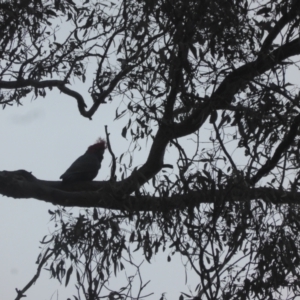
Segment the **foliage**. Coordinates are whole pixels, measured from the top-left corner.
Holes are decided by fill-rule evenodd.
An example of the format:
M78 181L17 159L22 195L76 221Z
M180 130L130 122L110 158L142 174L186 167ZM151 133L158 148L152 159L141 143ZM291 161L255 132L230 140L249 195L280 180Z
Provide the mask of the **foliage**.
M297 1L202 0L90 1L54 0L14 1L1 2L0 11L1 49L0 80L2 106L20 104L23 98L31 93L37 98L44 97L54 88L75 99L82 117L91 118L100 105L110 105L119 101L115 119L128 117L128 124L120 130L120 136L132 140L132 148L116 160L112 155L114 168L108 185L111 189L110 195L119 205L117 210L102 209L98 207L84 210L77 218L62 208L49 212L58 229L42 241L47 255L51 253L46 265L53 277L68 284L71 276L76 276L78 293L75 298L98 299L104 295L111 299L142 298L145 285L141 283L138 295L131 295L131 281L118 291L108 292L107 283L112 273L117 275L128 263L134 266L132 248L143 253L146 261L151 262L153 256L170 247L169 263L173 254L179 252L200 279L193 295L182 293L183 298L214 299L282 299L286 293L291 300L299 295L300 266L298 204L290 201L288 191L299 197L299 149L300 99L298 87L289 81L291 69L296 73L299 66L295 56L300 54L299 43L300 6ZM88 89L91 99L85 99L68 85L72 79L87 81L88 62L95 62L95 74ZM142 168L134 168L134 152L144 147L144 139L152 146ZM137 209L138 201L148 201L154 204L145 210ZM173 152L177 162L163 156L166 150ZM264 186L269 187L257 197L254 193ZM130 206L124 201L134 196ZM43 254L38 262L45 264ZM69 25L64 31L61 27L64 23Z

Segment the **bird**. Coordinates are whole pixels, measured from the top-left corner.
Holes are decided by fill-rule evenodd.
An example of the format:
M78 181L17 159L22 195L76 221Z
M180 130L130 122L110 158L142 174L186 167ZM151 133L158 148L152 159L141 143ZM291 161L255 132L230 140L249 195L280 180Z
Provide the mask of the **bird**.
M65 172L60 177L64 183L68 183L82 181L92 181L96 177L101 166L101 163L103 159L104 152L106 148L106 141L100 138L96 142L96 143L88 147L87 151L81 156L77 158Z

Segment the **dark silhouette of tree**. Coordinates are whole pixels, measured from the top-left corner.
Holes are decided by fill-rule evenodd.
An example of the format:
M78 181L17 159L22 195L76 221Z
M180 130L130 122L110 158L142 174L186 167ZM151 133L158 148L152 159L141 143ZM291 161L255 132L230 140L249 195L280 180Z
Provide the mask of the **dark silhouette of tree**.
M98 109L120 102L121 108L116 111L116 118L130 115L129 123L120 130L120 137L132 140L133 150L116 158L107 130L108 148L112 159L111 180L100 182L86 182L71 184L40 180L25 170L0 172L0 194L16 198L34 198L61 206L50 212L51 219L59 225L56 231L42 241L45 248L39 257L37 274L24 289L18 291L17 299L23 297L46 264L51 275L67 285L71 276L77 279L78 296L93 300L106 295L110 299L129 299L131 284L119 290L108 293L105 287L111 273L116 273L124 268L124 257L130 244L143 251L145 259L150 262L153 256L170 247L169 261L175 252L183 256L200 280L193 295L182 294L179 299L282 299L285 293L291 293L285 298L294 299L300 293L299 194L300 96L298 86L288 80L291 70L298 75L300 1L261 0L260 1L238 0L167 0L79 1L65 0L45 1L39 0L29 1L13 0L0 3L0 85L1 91L0 102L3 106L20 104L23 97L46 97L54 88L76 101L80 115L91 119ZM75 79L85 82L88 66L92 60L96 68L91 85L87 87L91 99L84 99L70 83ZM136 168L132 162L133 153L141 148L141 140L147 140L151 150L145 156L144 164ZM66 212L66 206L86 207L86 213L76 217ZM176 151L177 155L173 160L165 158L167 148ZM141 283L139 292L134 298L142 298L145 285ZM123 225L128 227L130 232L122 230Z

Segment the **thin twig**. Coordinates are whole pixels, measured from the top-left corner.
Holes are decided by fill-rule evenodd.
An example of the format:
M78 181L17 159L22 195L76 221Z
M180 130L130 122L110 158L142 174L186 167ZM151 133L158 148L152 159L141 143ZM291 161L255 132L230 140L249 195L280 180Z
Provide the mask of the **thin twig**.
M47 249L43 257L38 266L36 274L33 277L25 287L21 290L16 289L18 295L17 296L15 299L15 300L19 300L24 297L26 297L27 296L23 294L36 282L36 280L39 278L41 270L44 265L52 255L53 254L52 250L49 254L49 251L51 250Z
M110 140L109 139L109 135L110 135L107 130L107 125L105 125L105 129L107 144L108 149L112 157L112 161L111 174L110 181L115 181L116 164L116 158L111 148Z

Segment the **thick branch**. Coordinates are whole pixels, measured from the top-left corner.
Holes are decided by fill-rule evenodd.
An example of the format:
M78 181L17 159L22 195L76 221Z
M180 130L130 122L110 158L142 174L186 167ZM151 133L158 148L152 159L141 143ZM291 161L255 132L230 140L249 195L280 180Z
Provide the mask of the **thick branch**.
M165 150L169 141L171 140L173 131L166 125L160 123L160 127L155 137L146 162L142 167L137 170L133 171L131 175L126 179L120 183L120 189L126 193L130 194L135 191L139 190L139 188L152 178L162 169L164 162L164 158Z
M300 54L300 46L299 39L297 39L280 47L279 47L267 56L261 56L255 61L247 64L233 71L225 78L216 91L212 95L209 101L204 105L195 110L191 115L182 122L174 126L174 133L176 138L182 137L193 133L201 127L213 109L226 109L227 105L231 104L234 95L244 86L256 77L271 69L284 60L293 56Z
M167 197L145 196L133 196L127 195L118 190L118 183L114 184L107 182L88 182L77 183L73 185L63 184L62 182L46 181L39 180L29 173L23 170L11 172L5 171L0 172L0 194L14 198L33 198L57 205L72 207L97 207L117 210L140 211L169 211L175 209L183 210L188 207L193 207L198 206L202 203L214 203L216 199L222 199L225 201L248 201L258 199L278 204L300 204L300 192L287 192L270 188L247 188L246 186L241 188L232 188L227 191L222 190L192 191L183 195L174 195Z
M261 49L260 53L263 54L269 51L270 47L271 47L273 42L287 24L293 20L297 15L297 9L295 6L297 5L294 5L290 12L284 15L277 21L275 25L266 38L261 48Z
M261 178L269 173L276 165L282 157L283 153L287 150L294 141L298 133L298 129L300 124L300 115L296 116L298 117L295 117L294 121L291 126L289 131L286 136L278 146L275 151L271 159L266 162L266 164L262 166L256 174L256 175L251 178L251 183L254 184L258 182Z

